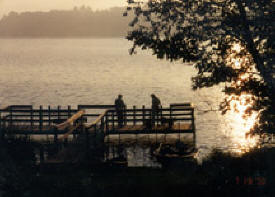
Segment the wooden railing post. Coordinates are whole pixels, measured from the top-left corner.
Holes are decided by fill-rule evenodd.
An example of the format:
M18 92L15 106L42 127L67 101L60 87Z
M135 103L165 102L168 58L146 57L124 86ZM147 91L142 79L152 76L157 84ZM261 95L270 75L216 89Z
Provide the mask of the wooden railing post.
M152 107L149 112L150 120L151 120L151 124L153 127L153 112Z
M33 116L33 106L31 109L31 118L30 116L31 120L31 133L33 130L33 119L34 121Z
M110 133L109 132L109 110L106 114L106 134Z
M100 128L100 132L104 133L104 117L102 117L101 120Z
M114 110L112 110L112 130L114 130L114 124L115 126L114 122L115 124L114 114Z
M106 117L105 122L106 126L106 130L105 134L107 135L107 140L108 148L109 148L110 137L109 136L109 112L111 111L107 111L106 113L106 115L105 119ZM108 150L107 155L109 155L109 150Z
M56 146L58 142L58 132L57 134L58 130L56 129L55 128L54 137L54 142ZM58 125L60 122L60 105L58 105L57 108L57 120L58 124L57 122Z
M12 106L10 106L9 110L10 114L9 112L10 115L9 120L9 126L11 130L13 126L13 124L12 120L13 120Z
M60 107L61 109L60 105L58 105L57 114L58 123L60 123Z
M6 130L7 128L7 127L6 123L7 125L6 118L3 118L2 121L3 121L2 124L2 131L1 135L2 139L4 139Z
M51 109L49 105L48 107L48 124L50 127L51 123Z
M170 105L169 112L170 113L169 116L171 117L169 117L171 121L172 119L172 109Z
M39 115L39 131L41 132L42 131L43 123L43 110L42 112L43 108L40 104Z
M136 106L133 106L133 124L136 125Z
M71 116L71 107L72 106L68 105L68 120Z
M196 145L196 135L195 122L194 112L194 108L192 108L192 124L193 136L193 140Z
M3 131L4 127L3 129L2 115L0 111L0 144L3 138Z
M161 120L163 116L162 115L163 111L162 110L162 105L160 105L160 118Z
M142 120L144 126L146 124L145 115L145 106L143 104L142 109Z

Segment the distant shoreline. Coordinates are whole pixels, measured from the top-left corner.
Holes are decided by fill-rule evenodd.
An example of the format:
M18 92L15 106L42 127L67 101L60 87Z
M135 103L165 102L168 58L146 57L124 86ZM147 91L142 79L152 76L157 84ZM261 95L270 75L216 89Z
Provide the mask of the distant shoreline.
M64 11L60 10L54 10L47 12L22 12L24 13L11 12L0 20L0 39L25 39L36 38L40 39L44 38L48 39L53 38L59 39L68 38L118 38L126 37L130 22L132 17L123 17L123 14L126 8L120 7L116 7L108 10L100 11L93 11L89 8L83 8Z
M0 39L126 39L126 36L0 36Z

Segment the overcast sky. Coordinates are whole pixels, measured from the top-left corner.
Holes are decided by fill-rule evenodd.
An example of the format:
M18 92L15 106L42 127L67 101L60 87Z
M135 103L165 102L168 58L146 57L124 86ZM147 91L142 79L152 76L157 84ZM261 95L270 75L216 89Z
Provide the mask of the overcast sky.
M83 5L90 6L93 10L104 9L110 8L110 7L127 5L125 0L0 0L0 17L1 17L5 14L7 14L11 11L23 12L24 11L46 11L54 9L71 9L75 6L79 6L78 7Z

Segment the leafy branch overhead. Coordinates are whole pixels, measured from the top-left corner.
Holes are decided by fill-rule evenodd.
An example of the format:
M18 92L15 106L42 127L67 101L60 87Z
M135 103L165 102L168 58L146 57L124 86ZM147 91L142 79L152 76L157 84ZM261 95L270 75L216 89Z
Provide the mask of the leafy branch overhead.
M151 49L153 53L157 58L170 60L171 61L180 60L184 62L193 62L198 71L197 76L193 78L193 89L208 87L222 83L226 83L226 87L224 90L228 96L221 105L223 111L227 111L230 95L237 95L250 94L254 96L251 98L253 103L250 110L256 110L261 112L260 121L260 126L257 130L274 131L275 123L275 85L274 46L274 7L272 0L187 0L151 0L147 1L133 0L128 0L128 6L124 14L126 16L129 12L133 12L135 17L129 25L132 27L126 39L133 41L133 47L130 52L135 53L137 47L144 49Z

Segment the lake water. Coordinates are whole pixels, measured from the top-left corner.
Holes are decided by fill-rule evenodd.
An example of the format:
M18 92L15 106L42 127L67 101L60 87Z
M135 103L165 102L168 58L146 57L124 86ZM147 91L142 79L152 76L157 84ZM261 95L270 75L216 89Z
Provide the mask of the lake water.
M128 52L132 43L124 39L2 39L0 47L0 102L2 106L14 104L50 105L55 106L60 105L64 106L69 105L75 106L79 104L113 104L116 97L119 93L124 95L124 100L127 106L136 105L140 107L143 105L150 106L151 102L151 93L155 93L161 100L163 106L167 106L171 103L182 102L192 102L195 106L196 113L197 147L200 154L204 155L214 148L240 151L251 143L235 133L242 132L241 128L234 116L222 116L218 110L218 106L224 96L221 91L221 86L193 91L191 87L191 77L196 75L196 71L191 65L178 62L171 63L165 60L158 60L147 51L141 51L136 55L130 56Z

